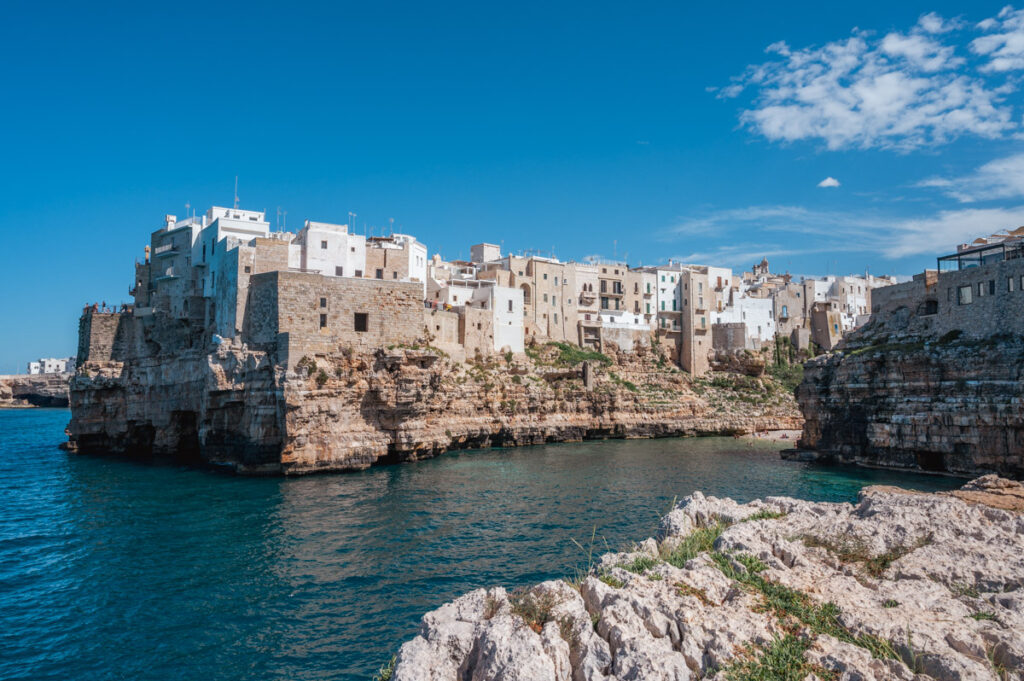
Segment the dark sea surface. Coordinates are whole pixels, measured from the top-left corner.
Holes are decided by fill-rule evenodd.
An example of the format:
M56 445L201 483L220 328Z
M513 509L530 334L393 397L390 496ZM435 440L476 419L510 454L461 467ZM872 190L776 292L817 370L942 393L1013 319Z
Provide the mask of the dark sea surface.
M852 501L863 484L887 483L927 490L958 487L953 479L855 469L838 469L779 460L776 445L726 438L611 441L451 453L426 462L381 467L358 473L288 479L235 477L204 470L71 455L57 449L70 413L65 410L0 410L0 679L119 679L177 681L181 679L366 679L416 632L419 616L447 600L480 586L517 586L569 574L587 559L570 539L588 544L594 527L614 549L650 536L674 499L695 491L747 501L766 495L787 495L816 500Z

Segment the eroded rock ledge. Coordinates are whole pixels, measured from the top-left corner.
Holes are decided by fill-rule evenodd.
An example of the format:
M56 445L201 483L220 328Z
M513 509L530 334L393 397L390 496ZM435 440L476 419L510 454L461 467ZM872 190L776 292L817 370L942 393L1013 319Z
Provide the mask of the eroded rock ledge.
M544 681L732 679L995 680L1024 679L1024 515L987 504L1013 508L1024 492L1021 484L986 475L953 494L919 494L883 487L864 488L856 504L810 502L776 496L743 505L694 493L662 519L658 535L626 552L607 554L574 584L554 580L512 594L501 588L474 591L424 616L419 635L400 647L392 677L396 681L445 680Z
M772 378L723 373L695 380L672 366L660 349L640 347L636 352L587 353L578 348L550 344L533 348L522 357L500 356L465 364L427 346L392 346L371 352L346 350L303 358L290 371L271 354L225 343L210 353L197 350L134 358L130 361L84 362L72 382L68 448L76 451L140 457L166 456L219 465L242 474L296 474L363 469L375 463L418 460L461 448L526 445L605 438L630 438L745 433L757 430L794 429L802 424L792 393Z

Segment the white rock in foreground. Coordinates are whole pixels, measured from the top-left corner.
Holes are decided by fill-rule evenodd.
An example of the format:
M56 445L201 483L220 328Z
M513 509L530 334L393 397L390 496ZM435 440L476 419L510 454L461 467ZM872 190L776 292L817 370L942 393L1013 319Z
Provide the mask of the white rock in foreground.
M696 493L680 502L661 522L658 541L647 539L631 552L605 555L577 588L560 581L548 581L512 598L504 589L476 590L424 616L419 635L400 648L393 677L394 681L511 681L672 680L724 678L743 660L757 666L765 649L787 641L798 645L804 660L800 676L851 680L1024 680L1024 485L987 475L950 494L920 494L887 487L866 487L856 505L770 498L745 505ZM710 535L706 528L727 524L711 550L675 566L665 559L693 533ZM823 626L810 615L770 608L764 595L778 585L787 587L805 613L828 614L827 602L837 605L840 613Z

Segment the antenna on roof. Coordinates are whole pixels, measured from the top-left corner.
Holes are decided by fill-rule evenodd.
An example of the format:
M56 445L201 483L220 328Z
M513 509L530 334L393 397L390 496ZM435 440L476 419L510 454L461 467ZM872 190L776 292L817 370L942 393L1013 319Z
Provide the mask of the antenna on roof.
M186 220L189 216L190 218L189 211L191 206L190 202L187 201L185 205L186 209Z
M239 204L238 189L238 177L236 174L235 178L234 195L234 209L238 209Z
M390 228L390 232L393 237L394 233L394 218L392 217L393 218L389 218Z

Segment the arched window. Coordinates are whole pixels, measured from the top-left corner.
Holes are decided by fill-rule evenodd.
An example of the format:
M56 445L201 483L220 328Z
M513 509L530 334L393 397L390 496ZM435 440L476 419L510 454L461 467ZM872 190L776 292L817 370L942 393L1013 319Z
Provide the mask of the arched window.
M529 285L524 283L520 286L523 292L524 300L524 304L527 305L531 304L531 294Z

